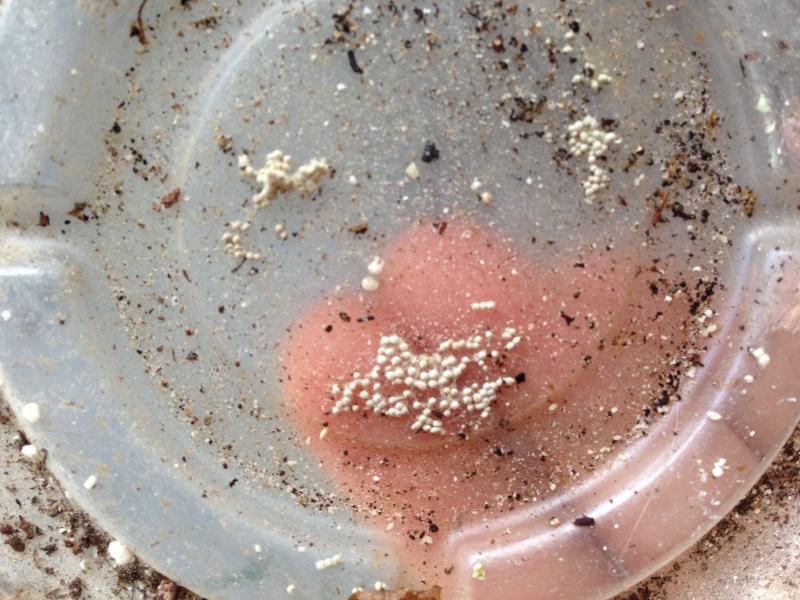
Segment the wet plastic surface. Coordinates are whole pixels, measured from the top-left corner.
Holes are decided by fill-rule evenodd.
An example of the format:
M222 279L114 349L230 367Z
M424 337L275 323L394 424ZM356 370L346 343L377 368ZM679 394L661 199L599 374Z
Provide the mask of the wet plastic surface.
M0 323L3 392L14 408L37 401L43 418L25 427L30 439L50 452L48 464L74 497L142 558L196 591L213 598L281 597L294 582L296 597L346 597L353 587L381 580L395 586L417 583L422 566L407 562L396 538L336 498L339 489L285 415L277 365L283 332L307 305L336 286L357 286L366 264L392 232L421 217L475 217L514 240L540 239L529 253L536 260L609 245L622 248L648 241L643 257L679 256L672 261L687 274L700 265L726 290L714 299L716 332L710 336L694 377L681 380L681 400L648 423L647 436L629 440L584 471L510 511L459 528L433 545L430 561L453 570L429 573L454 598L607 596L630 585L679 553L722 517L756 480L798 420L800 385L793 375L798 331L796 242L796 91L788 69L797 59L788 4L716 10L711 6L606 15L581 6L581 27L593 33L587 56L616 80L584 110L616 118L624 144L614 163L618 170L604 199L587 205L578 180L551 165L555 145L536 140L539 123L507 119L520 89L532 92L552 68L538 57L508 80L485 44L497 34L471 36L476 18L455 4L443 14L382 11L378 39L335 41L339 6L309 5L306 11L252 6L215 12L208 6L144 6L146 46L128 34L137 12L93 3L16 3L0 6L0 61L4 153L0 158L0 207L3 217ZM739 202L709 203L711 225L669 211L663 223L652 218L661 172L675 148L651 127L660 119L687 120L677 90L685 90L691 110L707 101L723 120L709 148L728 157L713 168L759 195L754 217L743 216ZM251 219L266 228L257 239L266 264L236 266L218 242L226 221L240 218L253 187L240 180L234 154L222 151L221 134L256 160L277 147L303 160L324 155L338 171L312 202L285 198ZM542 36L562 36L567 27L548 6L538 15L519 14L491 26L516 30L541 19ZM436 139L444 158L425 166L417 156L427 139ZM476 205L470 182L482 180L496 198L489 207ZM183 190L180 204L154 212L151 205L176 186ZM566 89L574 67L561 57L553 89ZM640 144L654 163L621 169ZM317 572L314 561L342 553L342 565ZM404 168L415 157L422 173L421 182L409 181ZM276 220L285 223L293 235L284 243L271 232ZM363 75L354 72L345 53L355 43ZM760 347L772 358L763 370L748 350ZM571 521L585 514L595 519L594 527L574 527ZM710 112L680 132L709 127ZM349 228L368 221L370 234L358 238ZM80 485L93 472L100 482L89 492ZM477 562L487 571L484 581L472 577ZM366 35L372 18L357 22ZM446 52L469 43L470 52ZM722 457L722 476L711 474Z

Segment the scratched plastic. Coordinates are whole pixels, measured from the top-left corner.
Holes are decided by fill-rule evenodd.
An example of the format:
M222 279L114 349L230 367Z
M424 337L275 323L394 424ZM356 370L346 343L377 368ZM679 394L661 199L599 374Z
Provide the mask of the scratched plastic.
M41 405L41 421L19 424L73 499L145 562L208 599L282 598L347 598L355 587L442 588L444 599L606 598L630 587L690 547L748 492L800 418L800 385L794 376L800 327L797 197L800 163L797 8L789 2L611 7L547 1L524 6L453 2L406 8L389 4L147 2L137 22L137 3L14 1L0 5L0 385L15 414L28 401ZM418 350L474 325L501 328L512 321L535 325L501 369L512 378L475 435L459 421L444 435L411 432L376 415L342 417L326 413L329 384L372 356L364 351L390 327L427 333ZM245 152L256 167L276 148L292 156L295 166L324 157L335 170L309 199L286 193L258 212L250 200L259 187L240 175L236 156ZM588 114L619 137L596 162L609 178L597 195L584 194L591 163L570 145L568 125ZM246 243L265 258L241 262L223 251L221 238L232 220L251 221ZM374 255L387 258L380 289L371 296L359 285ZM497 300L498 311L447 321L467 301ZM337 555L340 563L318 571L316 562ZM450 270L453 254L471 270ZM99 481L91 491L81 484L93 472ZM178 187L179 201L163 202Z

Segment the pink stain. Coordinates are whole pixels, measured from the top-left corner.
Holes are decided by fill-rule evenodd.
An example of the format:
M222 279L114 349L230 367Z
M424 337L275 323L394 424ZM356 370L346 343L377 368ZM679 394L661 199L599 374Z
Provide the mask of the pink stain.
M292 419L344 496L369 521L382 530L392 520L397 540L414 555L435 552L440 541L464 525L554 493L586 476L593 468L587 450L614 446L614 435L624 435L659 392L667 363L687 337L682 323L688 313L686 301L665 302L663 290L656 294L650 287L659 277L648 264L617 252L558 256L556 263L537 264L495 233L471 222L450 222L444 231L429 224L415 225L389 242L382 253L385 265L377 292L352 291L321 300L298 316L285 342L282 369ZM524 382L502 389L487 420L464 416L445 422L450 434L440 435L411 431L412 417L393 418L371 413L332 414L331 384L347 381L354 371L369 372L381 335L397 334L409 341L414 352L432 352L443 339L463 337L483 327L499 331L510 325L522 332L522 342L491 369L489 374L524 375ZM495 310L471 311L471 302L495 300ZM470 370L464 376L466 383L486 375ZM418 540L428 535L433 543L424 547ZM323 424L327 424L327 434L320 440Z

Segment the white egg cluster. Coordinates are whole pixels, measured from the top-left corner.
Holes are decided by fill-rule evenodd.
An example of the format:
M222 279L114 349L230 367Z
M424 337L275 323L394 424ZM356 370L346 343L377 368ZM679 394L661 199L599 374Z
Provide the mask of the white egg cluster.
M500 388L518 383L516 378L508 376L488 377L489 369L500 359L502 352L513 351L523 340L514 327L506 327L498 336L489 329L459 340L448 339L439 344L436 352L429 354L412 352L409 344L398 335L382 336L374 363L369 373L354 373L351 380L342 386L337 383L330 389L336 401L332 410L333 414L364 411L391 417L403 417L414 415L411 430L442 434L446 433L444 420L457 414L474 413L478 419L487 419ZM471 365L487 375L486 379L462 385L457 381Z
M622 141L616 133L604 130L596 118L590 115L586 116L575 121L568 126L568 143L570 153L576 157L586 157L590 174L583 183L584 192L587 202L591 202L594 196L599 192L607 188L610 182L608 171L598 164L598 159L604 158L611 144L618 144Z
M247 250L242 237L244 233L250 229L250 223L236 220L230 223L230 227L232 231L226 232L222 235L223 247L225 252L232 255L237 258L245 258L253 260L260 260L262 254Z
M279 194L297 191L303 196L308 196L315 192L324 176L329 173L330 167L325 159L313 159L301 166L292 173L292 158L279 150L275 150L267 155L264 167L257 169L252 168L248 155L243 154L238 157L238 163L242 176L254 179L262 185L262 189L251 198L255 206L259 209L269 205Z
M248 212L254 213L268 206L280 194L296 191L302 196L309 196L317 190L322 180L331 170L326 159L313 159L292 172L291 156L285 154L278 149L267 155L264 167L257 169L253 168L247 155L243 154L238 157L238 166L242 177L253 179L263 187L251 198L255 209ZM244 240L246 232L250 229L250 222L237 220L230 223L230 230L222 234L223 250L237 258L252 260L261 260L263 254L247 249ZM279 223L274 226L277 237L282 240L288 239L289 235L285 224Z

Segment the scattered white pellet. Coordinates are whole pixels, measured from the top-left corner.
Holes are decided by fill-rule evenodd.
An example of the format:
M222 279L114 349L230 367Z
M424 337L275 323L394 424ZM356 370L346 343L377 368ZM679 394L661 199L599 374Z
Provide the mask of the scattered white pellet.
M418 168L415 162L412 161L406 168L406 173L410 179L418 180L420 175Z
M12 313L10 310L6 309L0 313L0 317L2 317L3 321L7 321L11 319Z
M23 405L21 412L22 416L25 420L29 422L34 423L40 420L41 416L41 412L40 408L38 404L34 402Z
M476 178L475 177L470 185L470 189L477 194L482 187L482 183Z
M600 85L604 85L612 82L613 81L613 77L606 73L600 73L597 77L597 81Z
M382 272L385 264L382 258L375 256L369 264L367 270L372 275L380 275Z
M549 522L552 527L558 527L560 524L560 519L557 517L553 517Z
M765 368L769 365L771 358L766 352L763 347L758 347L750 351L751 355L756 359L758 363L761 368Z
M126 545L116 540L113 541L108 544L108 554L114 561L117 566L122 566L127 565L133 562L135 558Z
M719 458L714 464L712 470L712 476L715 478L719 478L723 475L726 468L727 468L726 464L727 460L723 458Z
M489 191L485 191L480 194L481 201L486 204L487 204L491 203L493 199L493 195Z
M286 589L287 594L291 594L295 591L296 587L295 584L289 584Z
M702 330L701 331L701 336L704 337L709 337L714 333L717 331L718 327L716 324L712 323L706 327Z
M91 474L93 475L88 476L85 481L84 480L83 487L87 490L91 490L96 486L97 482L97 477L95 474Z
M746 382L744 383L752 384L754 381L754 376L750 374L746 374L743 378L743 380Z
M336 85L336 89L339 91L344 91L346 88L347 90L347 85L343 83L339 83Z
M722 416L721 414L715 411L711 410L708 410L706 414L707 418L712 421L717 421L721 420Z
M481 301L479 302L473 302L471 305L471 309L476 311L485 310L493 310L496 306L496 301Z
M677 90L674 95L673 98L676 103L681 103L685 98L685 92L682 90Z
M348 178L348 180L349 184L354 186L358 184L358 180L356 176L351 174Z
M645 44L643 40L637 40L636 44L636 48L640 50L643 50L645 46Z
M260 553L262 552L262 548L260 544L254 544L253 548L255 553Z
M765 114L771 112L772 108L771 102L769 98L764 94L760 94L756 106L757 111Z
M476 579L483 582L486 578L486 574L485 569L482 564L480 562L473 564L472 573L472 578Z
M29 459L33 460L37 459L40 455L38 448L34 445L30 444L26 444L21 448L21 452L23 456Z
M323 570L340 564L344 561L341 554L336 554L330 557L322 559L315 562L315 566L317 570Z
M381 591L389 589L387 583L379 580L375 581L373 586L376 591Z
M369 292L375 292L379 287L379 281L371 276L367 276L362 279L361 284L362 289Z

